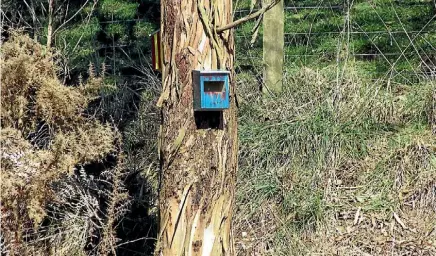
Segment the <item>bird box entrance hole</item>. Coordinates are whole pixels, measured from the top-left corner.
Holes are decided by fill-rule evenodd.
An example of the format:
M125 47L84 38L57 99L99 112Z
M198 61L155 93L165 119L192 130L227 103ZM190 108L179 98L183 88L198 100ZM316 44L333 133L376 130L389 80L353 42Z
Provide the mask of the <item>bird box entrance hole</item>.
M204 84L204 90L206 93L209 92L223 92L225 87L224 81L205 81Z

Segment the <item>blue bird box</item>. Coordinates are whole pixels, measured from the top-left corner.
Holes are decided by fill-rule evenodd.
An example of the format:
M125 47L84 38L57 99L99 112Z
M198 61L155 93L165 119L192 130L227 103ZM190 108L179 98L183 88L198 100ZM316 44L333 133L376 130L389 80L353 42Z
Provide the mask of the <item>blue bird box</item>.
M214 111L228 109L230 104L229 103L229 78L230 72L221 70L211 70L207 71L201 70L193 70L193 89L194 111Z

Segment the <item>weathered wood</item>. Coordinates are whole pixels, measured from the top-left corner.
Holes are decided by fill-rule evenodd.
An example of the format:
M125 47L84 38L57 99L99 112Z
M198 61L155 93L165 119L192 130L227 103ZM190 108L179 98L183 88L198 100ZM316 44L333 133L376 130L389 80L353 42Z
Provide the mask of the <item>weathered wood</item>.
M282 88L283 67L284 55L284 17L283 0L279 0L271 9L264 14L263 23L263 48L264 70L264 83L262 87L263 92L267 94L276 94L281 92ZM268 5L271 0L264 0L264 5Z
M232 0L213 1L205 0L201 1L193 0L187 1L161 0L162 20L161 26L164 57L162 77L163 89L158 105L162 107L162 124L160 133L161 187L159 198L160 214L160 229L156 251L160 255L234 255L231 231L238 148L234 74L233 70L234 54L234 44L232 30L227 30L217 35L215 28L232 22ZM231 71L230 80L230 108L223 111L220 128L206 129L197 128L198 123L208 118L208 111L196 118L193 109L192 69L206 70L219 69Z
M53 30L53 16L54 4L54 0L49 0L48 13L48 19L47 36L47 49L50 49L52 44Z

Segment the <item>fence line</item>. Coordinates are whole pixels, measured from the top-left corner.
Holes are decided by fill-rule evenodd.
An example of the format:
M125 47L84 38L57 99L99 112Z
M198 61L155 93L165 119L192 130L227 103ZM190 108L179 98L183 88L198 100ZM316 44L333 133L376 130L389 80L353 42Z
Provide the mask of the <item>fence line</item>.
M284 7L284 10L291 10L310 9L325 9L338 10L342 10L347 6L341 5L333 5L331 6L288 6ZM417 7L432 6L431 4L433 3L429 2L427 3L429 4L404 4L405 7ZM254 10L246 9L238 9L240 10L235 10L234 13L240 13L255 12L261 9L252 9Z
M407 54L413 55L417 53L354 53L350 53L347 55L354 56L392 56L409 55ZM328 54L287 54L283 56L288 57L298 57L303 56L320 57L330 55L336 55L336 52Z
M103 24L109 24L116 23L131 22L135 22L149 20L145 18L141 19L135 19L119 20L105 21L101 21L98 23Z
M352 31L348 32L338 31L332 31L330 32L290 32L284 33L285 36L300 35L316 35L337 34L385 34L389 35L394 34L417 34L417 33L421 34L436 33L435 31L366 31ZM244 38L251 37L251 35L236 35L235 38Z
M293 32L283 33L286 35L297 35L316 34L341 34L345 33L348 34L403 34L428 33L435 33L435 31L367 31L369 32L363 31L351 31L347 32L339 31L333 31L331 32Z
M307 9L343 9L344 6L340 5L335 5L333 6L288 6L284 7L284 10L290 10ZM252 9L254 10L246 9L240 9L233 12L238 13L255 12L259 10L261 9Z

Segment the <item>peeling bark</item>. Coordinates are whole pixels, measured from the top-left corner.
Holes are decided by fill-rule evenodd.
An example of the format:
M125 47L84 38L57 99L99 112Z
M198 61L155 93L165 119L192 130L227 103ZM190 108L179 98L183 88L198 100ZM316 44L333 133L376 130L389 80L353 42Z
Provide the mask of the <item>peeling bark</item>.
M160 255L234 255L232 236L232 210L234 198L238 148L234 74L233 70L234 52L233 30L227 30L217 35L215 28L223 26L231 22L232 0L213 1L205 0L178 1L174 0L161 0L162 15L161 20L162 42L164 51L163 76L163 91L158 103L162 110L162 123L160 133L159 147L161 162L160 219L160 229L156 253ZM193 108L192 69L208 70L218 69L231 71L230 80L230 108L222 112L220 129L197 129ZM204 118L209 114L205 113Z

